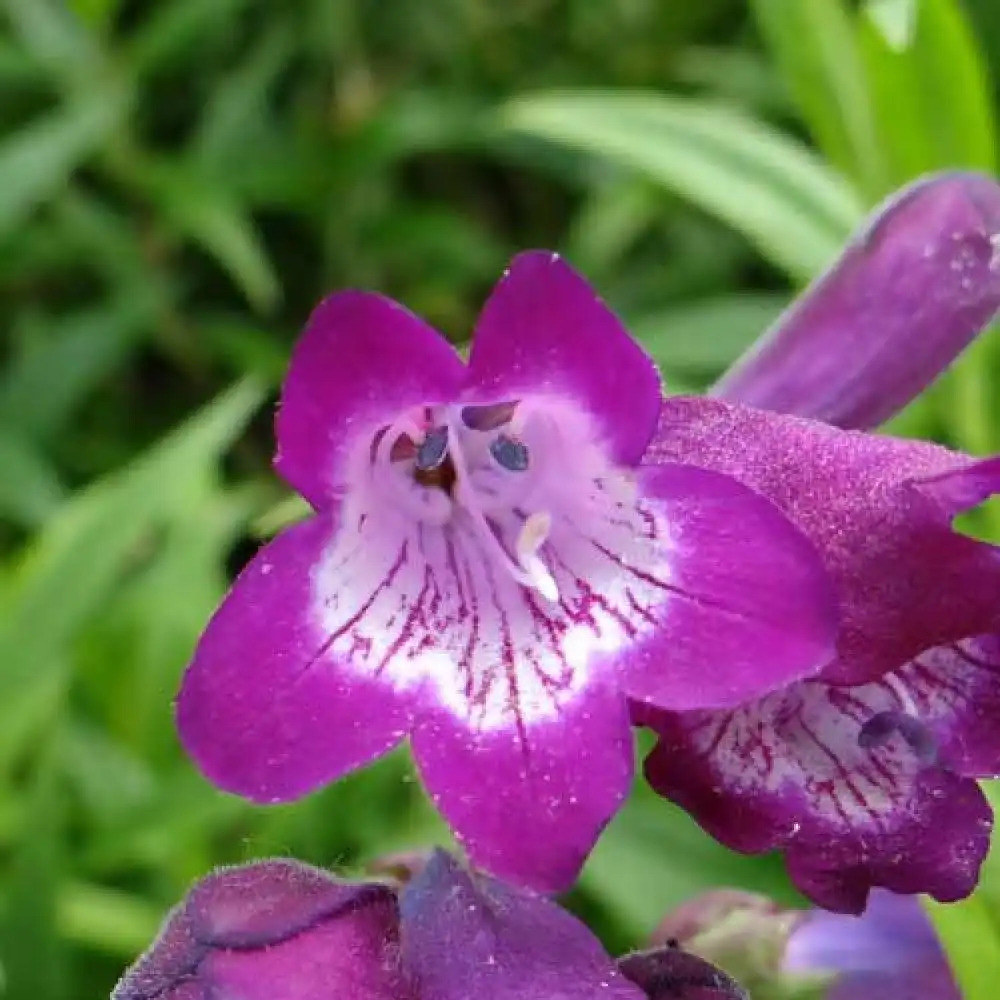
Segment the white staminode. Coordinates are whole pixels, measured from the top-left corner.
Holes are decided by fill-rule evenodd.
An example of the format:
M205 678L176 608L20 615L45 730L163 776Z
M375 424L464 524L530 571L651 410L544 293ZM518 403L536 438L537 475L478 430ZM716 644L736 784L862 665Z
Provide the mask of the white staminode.
M545 512L537 512L528 516L517 538L515 546L516 561L509 555L486 518L481 500L472 480L469 466L460 443L462 439L457 419L449 417L447 423L450 445L449 451L456 477L454 492L457 504L469 517L475 530L486 548L516 581L529 588L537 590L546 600L557 601L559 594L555 580L538 556L538 551L544 543L551 529L551 516Z
M338 658L363 677L403 689L424 689L454 716L486 732L559 719L618 652L656 629L670 595L670 530L663 513L646 502L606 458L587 417L565 402L529 400L527 407L500 404L477 415L458 405L418 407L358 443L339 526L313 572L316 629L329 640L328 656Z

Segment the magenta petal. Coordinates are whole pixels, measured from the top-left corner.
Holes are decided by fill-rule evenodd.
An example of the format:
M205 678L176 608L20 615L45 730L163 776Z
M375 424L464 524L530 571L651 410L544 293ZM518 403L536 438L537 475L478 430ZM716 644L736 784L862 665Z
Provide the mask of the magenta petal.
M414 977L421 1000L640 1000L644 995L618 972L614 962L586 927L548 899L463 870L445 854L438 852L420 875L406 888L401 902L403 962Z
M937 446L876 435L841 431L825 424L705 399L673 398L666 401L648 460L686 462L729 475L773 501L813 542L837 588L842 616L837 660L823 672L827 680L851 683L867 681L912 659L923 650L974 635L1000 631L1000 554L995 548L957 533L951 526L954 516L1000 488L1000 460L977 461Z
M714 396L763 408L815 418L844 428L876 427L916 396L964 349L1000 307L1000 268L995 262L1000 224L1000 185L986 175L958 172L921 179L887 200L865 224L830 271L818 279L713 389Z
M435 330L395 302L376 294L350 291L329 296L314 311L294 351L276 420L278 448L274 464L281 475L318 510L340 491L343 462L358 433L371 433L411 406L449 401L458 395L466 370L454 349Z
M417 1000L403 981L398 962L398 914L393 892L384 885L342 883L324 872L292 861L272 860L220 871L200 882L170 917L158 940L123 978L112 1000L206 1000L224 997L230 1000L315 1000L329 996L349 995L354 1000Z
M872 885L900 892L928 892L944 902L962 898L974 889L988 845L992 822L990 808L972 776L1000 771L1000 743L995 732L995 714L1000 704L1000 666L994 641L977 640L925 653L900 670L869 684L843 688L807 681L731 712L664 713L639 708L638 720L652 726L661 739L646 763L646 776L655 789L688 810L714 837L733 849L748 853L784 850L791 875L799 888L824 908L860 913Z
M515 700L503 727L480 728L441 709L419 720L412 738L413 750L426 787L475 864L511 881L545 891L560 891L570 887L600 833L626 796L633 772L632 738L625 700L615 692L593 683L559 705L551 715L536 719L523 715Z
M517 256L487 302L478 321L469 362L468 396L492 400L551 394L571 399L595 418L606 441L611 459L619 465L633 465L639 460L653 432L660 403L660 380L656 367L585 280L554 253L534 250Z
M671 594L660 612L663 622L650 638L625 653L621 664L628 696L673 709L732 706L818 672L833 655L837 624L835 595L813 545L782 514L775 505L728 477L686 465L643 466L639 488L664 514L670 537L663 587Z
M311 592L312 571L318 564L335 528L325 515L292 527L260 551L245 569L206 629L184 678L177 705L177 722L182 742L204 773L218 786L263 803L293 799L376 758L400 741L408 732L411 710L405 698L386 684L361 674L328 652L332 640L318 624Z
M751 1000L745 990L729 976L702 959L677 948L665 947L622 957L618 965L626 977L641 988L648 1000Z

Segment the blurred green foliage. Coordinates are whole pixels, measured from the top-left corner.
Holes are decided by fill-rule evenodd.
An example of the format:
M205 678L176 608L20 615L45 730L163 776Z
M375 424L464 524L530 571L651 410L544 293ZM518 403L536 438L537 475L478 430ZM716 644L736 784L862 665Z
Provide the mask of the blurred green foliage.
M0 962L11 1000L102 997L192 879L218 863L278 852L348 868L382 852L446 836L412 778L404 752L296 806L260 810L212 790L180 753L172 727L171 698L194 641L232 574L265 532L298 513L269 470L270 411L292 341L312 306L327 289L358 284L392 294L462 341L487 289L513 251L537 244L564 250L648 343L674 388L699 388L730 362L832 256L867 206L910 177L946 165L995 168L995 91L988 69L1000 67L1000 18L993 0L772 0L663 3L658 0L436 0L427 4L368 0L0 0L0 294L4 301L0 415ZM709 885L740 884L794 899L776 859L741 859L714 845L686 818L640 789L598 847L574 899L614 948L638 944L668 905ZM899 418L896 427L980 451L1000 449L995 341L985 337L947 378ZM987 1000L1000 972L1000 880L991 873L982 892L965 906L935 911L971 1000Z

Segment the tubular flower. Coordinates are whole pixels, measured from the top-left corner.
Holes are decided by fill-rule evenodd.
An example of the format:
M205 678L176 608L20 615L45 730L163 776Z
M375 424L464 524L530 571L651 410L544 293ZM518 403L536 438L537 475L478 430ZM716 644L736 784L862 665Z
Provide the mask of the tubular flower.
M317 513L268 544L247 567L206 630L183 682L177 710L181 739L205 773L220 786L264 803L293 799L374 759L408 735L423 782L477 865L537 889L560 889L571 883L594 841L627 792L633 767L627 698L673 710L734 707L817 672L831 655L835 624L830 584L810 542L772 504L729 476L691 466L681 457L640 465L663 406L657 370L585 282L554 254L534 252L517 257L481 313L467 366L445 340L400 306L376 295L347 291L320 304L294 354L277 418L277 470L311 502Z
M886 997L895 1000L960 1000L960 994L935 933L918 900L879 891L873 893L865 913L859 917L815 911L803 917L789 938L785 948L783 967L788 978L805 975L828 977L830 982L823 1000L870 1000L875 997Z
M402 892L383 882L351 883L291 860L270 860L218 872L199 883L169 917L157 941L124 976L111 1000L274 1000L468 1000L636 1000L746 1000L746 995L731 979L703 960L675 949L660 949L614 961L582 923L545 898L466 871L440 851Z
M739 398L860 429L886 417L930 381L1000 307L1000 271L995 253L1000 221L1000 187L979 175L957 174L920 182L885 204L836 265L714 392L725 400L668 399L648 458L654 461L685 460L734 477L775 502L814 542L836 587L842 617L836 657L819 674L733 708L682 713L639 707L635 715L661 736L645 767L652 786L688 809L709 832L734 849L750 852L784 849L792 877L806 894L829 909L860 912L872 885L954 901L972 891L989 842L992 814L974 779L1000 772L1000 741L994 724L1000 692L1000 551L960 534L951 527L955 516L1000 491L1000 458L980 460L925 443L900 440L740 405Z

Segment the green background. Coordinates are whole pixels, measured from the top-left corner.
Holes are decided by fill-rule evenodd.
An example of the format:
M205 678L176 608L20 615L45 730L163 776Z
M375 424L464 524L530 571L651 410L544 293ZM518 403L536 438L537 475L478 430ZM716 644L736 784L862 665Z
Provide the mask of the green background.
M352 284L392 294L461 343L489 286L515 251L534 245L562 250L583 270L657 357L673 390L699 389L724 368L833 255L866 210L893 188L926 170L952 165L994 169L1000 13L996 0L889 0L860 4L826 0L334 0L0 0L0 957L6 998L32 1000L103 998L190 881L215 865L277 852L351 870L380 853L447 837L414 781L404 752L297 805L261 810L212 790L178 749L170 703L191 647L230 577L262 539L302 512L269 470L272 407L293 339L323 292ZM794 900L779 860L738 858L714 844L683 815L640 789L603 838L571 900L615 950L639 944L669 905L709 885L743 885ZM896 427L981 453L1000 449L997 341L985 336L946 378L894 422ZM935 912L971 1000L991 1000L1000 972L993 877L969 903ZM998 538L990 510L973 526Z

